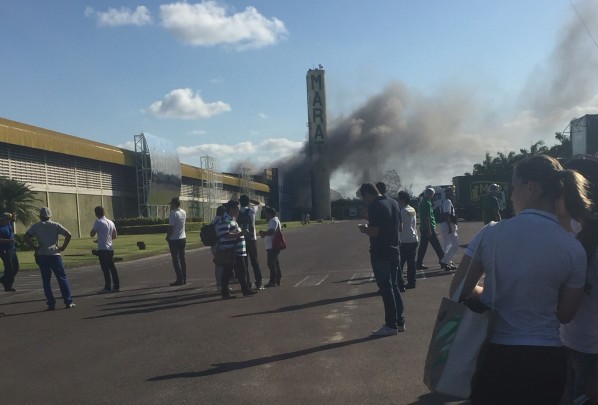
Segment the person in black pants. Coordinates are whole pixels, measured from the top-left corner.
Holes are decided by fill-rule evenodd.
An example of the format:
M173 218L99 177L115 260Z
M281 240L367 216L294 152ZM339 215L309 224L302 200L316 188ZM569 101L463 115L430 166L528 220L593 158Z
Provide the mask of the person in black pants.
M237 298L233 295L229 291L229 283L230 277L234 271L241 286L242 290L243 296L250 296L254 294L247 282L244 256L246 256L244 235L237 223L236 219L239 213L239 201L231 200L226 203L226 213L220 222L218 222L217 231L219 239L218 250L224 250L233 249L235 258L234 263L229 263L223 264L222 285L221 295L223 299Z
M410 289L415 288L416 282L416 255L418 244L418 237L416 227L417 219L415 209L409 205L410 197L408 193L401 190L398 194L398 201L400 208L400 231L399 235L400 241L400 258L399 281L399 287L404 284L403 277L403 267L407 262L407 283L403 288Z
M16 253L16 249L14 237L13 218L12 214L6 212L0 215L0 257L4 266L4 273L0 280L6 292L14 292L15 290L13 286L15 276L19 270L19 263Z
M179 197L173 197L170 203L170 207L169 224L167 230L166 239L168 243L174 269L176 276L176 280L169 285L173 286L186 285L186 260L185 256L186 238L185 226L186 224L186 212L180 207L181 203Z
M113 222L105 216L105 209L101 206L97 206L94 210L96 220L90 233L91 238L97 236L98 247L96 252L99 259L100 265L104 278L104 288L97 293L102 294L120 291L120 283L118 273L114 261L113 241L117 236L116 228Z
M281 230L281 225L275 209L271 207L265 207L264 210L266 219L268 220L268 230L266 231L261 230L259 233L260 237L264 238L264 242L267 252L267 261L270 273L270 281L264 286L268 288L280 286L281 278L281 271L279 259L280 250L273 247L273 239L275 234Z
M444 252L439 241L435 228L436 224L432 206L432 199L435 194L435 190L430 187L424 190L424 197L419 205L420 225L420 235L421 237L416 264L418 270L425 270L429 268L423 265L423 261L429 243L431 244L440 262L444 256Z
M249 270L249 262L251 262L255 279L255 286L256 290L260 290L264 288L262 284L262 274L258 260L257 243L257 237L255 227L256 210L250 206L250 198L246 195L241 195L239 200L241 206L237 222L244 232L246 245L246 250L247 254L244 258L248 284L251 286L248 270Z

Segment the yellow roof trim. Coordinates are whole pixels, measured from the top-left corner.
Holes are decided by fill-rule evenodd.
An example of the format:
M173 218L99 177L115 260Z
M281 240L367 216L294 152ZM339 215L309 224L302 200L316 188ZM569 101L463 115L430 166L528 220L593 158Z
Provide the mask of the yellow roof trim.
M0 117L0 142L20 146L48 151L73 156L134 167L136 167L135 152L85 139L10 120ZM202 169L186 164L181 163L181 176L201 180ZM234 175L222 174L223 184L235 187L240 187L240 179ZM253 182L254 190L269 193L269 185Z
M0 117L0 142L58 153L101 161L129 166L135 166L135 155L133 151L127 150L69 135L13 121Z

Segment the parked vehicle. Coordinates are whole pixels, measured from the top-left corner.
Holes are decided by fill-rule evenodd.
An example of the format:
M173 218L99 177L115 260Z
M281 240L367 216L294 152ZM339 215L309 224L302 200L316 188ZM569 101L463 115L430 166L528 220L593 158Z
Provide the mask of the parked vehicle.
M481 208L483 200L488 196L488 187L492 184L496 184L501 188L498 197L502 215L507 218L513 215L512 205L510 200L512 180L510 176L499 176L471 175L469 176L458 176L453 178L453 185L455 189L455 198L454 205L458 217L467 220L482 220L482 212Z

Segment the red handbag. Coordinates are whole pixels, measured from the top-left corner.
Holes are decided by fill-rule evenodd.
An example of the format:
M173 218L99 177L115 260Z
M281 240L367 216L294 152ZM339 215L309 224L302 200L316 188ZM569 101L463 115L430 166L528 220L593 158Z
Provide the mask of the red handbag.
M272 244L272 248L276 250L283 250L287 248L286 240L281 230L277 230L273 237Z

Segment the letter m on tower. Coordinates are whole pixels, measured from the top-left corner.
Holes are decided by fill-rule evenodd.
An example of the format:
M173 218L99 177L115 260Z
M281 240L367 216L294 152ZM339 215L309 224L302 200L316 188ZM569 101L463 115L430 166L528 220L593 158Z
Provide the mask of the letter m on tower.
M316 69L314 70L309 70L307 76L308 110L308 115L309 137L310 143L321 144L325 142L327 136L326 121L326 105L325 88L324 69Z

